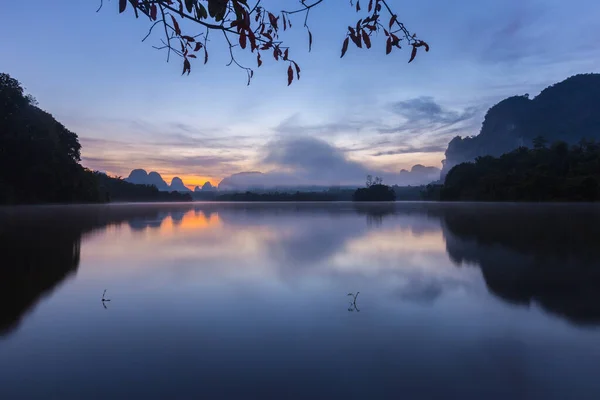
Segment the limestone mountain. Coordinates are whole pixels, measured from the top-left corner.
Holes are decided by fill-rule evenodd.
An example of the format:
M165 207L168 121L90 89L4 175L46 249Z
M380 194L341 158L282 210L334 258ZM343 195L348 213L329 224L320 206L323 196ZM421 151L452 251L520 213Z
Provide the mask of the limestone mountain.
M528 94L510 97L503 100L488 110L483 122L479 135L471 137L456 137L451 140L445 153L446 157L443 163L442 178L455 165L473 160L477 157L487 155L498 156L522 146L531 147L535 138L542 137L549 143L561 140L571 144L577 143L583 139L600 140L600 74L579 74L546 88L536 98L530 99Z
M186 192L191 192L191 190L185 186L182 180L178 177L174 177L171 182L170 189L171 191Z
M149 185L153 185L157 187L161 191L168 191L170 190L169 186L157 172L152 172L148 173L143 169L133 169L128 178L125 179L126 182L137 184Z

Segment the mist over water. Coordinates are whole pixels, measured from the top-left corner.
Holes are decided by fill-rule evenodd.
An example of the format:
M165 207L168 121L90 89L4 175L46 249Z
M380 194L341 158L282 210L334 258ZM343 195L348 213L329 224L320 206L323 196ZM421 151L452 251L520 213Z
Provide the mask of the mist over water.
M0 392L0 398L349 398L598 399L600 390L597 372L600 348L600 208L586 205L523 205L408 203L361 205L349 203L307 204L238 204L186 204L0 208Z

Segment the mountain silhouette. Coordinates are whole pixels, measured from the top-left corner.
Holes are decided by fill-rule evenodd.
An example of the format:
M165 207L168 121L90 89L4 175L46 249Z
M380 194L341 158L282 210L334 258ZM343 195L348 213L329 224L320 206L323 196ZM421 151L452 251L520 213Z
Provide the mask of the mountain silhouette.
M178 177L174 177L171 182L170 189L171 191L186 192L191 192L191 190L185 186L182 180Z
M476 157L488 155L499 156L522 146L531 147L534 138L541 137L550 143L560 140L572 145L583 139L600 139L600 115L597 111L600 107L600 74L583 74L573 76L543 90L536 98L530 99L528 94L510 97L489 108L478 136L462 138L458 136L451 140L445 154L446 158L443 162L442 177L446 175L452 167L464 162L473 161Z
M158 190L163 191L168 191L170 190L169 186L158 173L153 171L148 173L143 169L133 169L128 178L125 179L125 181L136 184L151 185L156 186Z

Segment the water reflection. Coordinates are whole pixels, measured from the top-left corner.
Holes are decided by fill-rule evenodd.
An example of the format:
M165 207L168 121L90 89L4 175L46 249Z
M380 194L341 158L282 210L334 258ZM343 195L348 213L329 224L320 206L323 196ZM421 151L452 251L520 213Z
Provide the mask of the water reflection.
M600 354L595 327L600 324L600 250L594 241L600 236L600 210L585 206L512 206L409 203L390 205L316 204L200 204L126 205L0 209L0 248L3 259L0 269L0 398L81 398L92 389L98 398L168 398L177 393L214 398L381 398L595 398L600 389L592 371ZM99 293L103 300L115 299L109 313L98 307ZM24 384L23 376L36 380L36 385ZM99 372L109 376L99 385Z
M506 302L521 305L539 304L549 312L579 324L600 324L600 246L595 245L600 233L600 213L596 209L584 206L468 206L413 203L400 205L374 205L239 204L153 205L61 208L7 209L1 214L0 249L5 260L0 269L0 334L10 333L37 302L78 270L82 236L113 226L128 226L132 235L156 232L125 248L111 248L111 242L97 252L91 251L90 257L118 251L138 253L148 252L148 259L166 257L161 250L171 253L184 268L186 259L227 260L249 257L250 262L267 258L275 267L274 273L287 280L314 273L370 275L379 272L396 275L391 293L402 301L430 304L448 290L465 290L465 282L440 270L437 257L442 247L456 266L470 265L479 267L489 291ZM418 272L411 275L409 267L397 268L400 262L418 265ZM164 244L175 235L178 241Z
M444 210L442 214L442 226L446 239L448 255L457 265L472 264L480 268L490 292L511 303L526 305L537 303L551 313L562 316L575 323L584 324L600 324L600 247L596 244L600 235L600 214L597 209L584 206L547 206L502 208L481 206L479 207Z

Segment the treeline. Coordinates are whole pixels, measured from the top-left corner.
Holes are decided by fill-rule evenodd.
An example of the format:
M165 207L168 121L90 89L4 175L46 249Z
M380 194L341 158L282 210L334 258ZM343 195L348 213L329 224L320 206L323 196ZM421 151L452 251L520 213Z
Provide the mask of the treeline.
M130 184L119 179L109 177L103 174L93 172L80 165L81 158L80 154L81 148L77 135L66 128L50 114L38 108L34 98L25 94L21 84L7 74L0 74L0 204L76 203L91 203L111 201L189 201L192 197L176 193L161 193L154 187Z
M547 201L600 201L600 143L582 140L579 144L571 146L561 141L553 143L550 147L546 147L543 138L537 138L533 149L522 147L498 157L487 156L476 158L475 162L459 164L450 170L442 186L428 186L424 193L426 198L435 200L460 201L528 201L536 202Z
M99 201L99 191L94 179L79 163L81 147L76 134L67 129L49 114L37 107L37 102L30 96L26 96L19 82L6 74L0 74L0 204L84 202Z
M143 202L192 201L192 196L188 193L159 191L155 185L142 185L130 183L118 178L114 178L98 172L93 172L94 176L97 182L101 196L104 201L115 202Z

